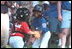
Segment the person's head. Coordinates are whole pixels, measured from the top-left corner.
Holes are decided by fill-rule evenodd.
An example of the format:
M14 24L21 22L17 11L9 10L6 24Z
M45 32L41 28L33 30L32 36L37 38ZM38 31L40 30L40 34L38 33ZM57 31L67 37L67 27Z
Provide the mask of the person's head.
M49 5L45 3L43 5L44 10L48 10L49 9Z
M38 4L34 7L33 11L33 15L36 17L38 17L42 16L43 8L43 6Z
M49 2L54 4L58 2L59 1L49 1Z
M26 8L18 8L16 12L16 19L20 21L27 21L27 20L29 17L30 11Z
M1 4L5 4L6 1L1 1Z
M22 4L21 1L17 1L16 4L17 9L18 8L22 8Z

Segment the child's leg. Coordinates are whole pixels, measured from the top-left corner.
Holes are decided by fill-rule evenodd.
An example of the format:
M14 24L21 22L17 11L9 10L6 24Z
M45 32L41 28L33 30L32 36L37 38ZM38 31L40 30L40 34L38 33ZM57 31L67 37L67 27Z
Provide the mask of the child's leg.
M42 40L40 47L41 48L47 48L48 47L48 43L51 36L51 35L50 31L49 31L45 33Z
M23 48L24 47L24 43L23 38L20 38L17 43L19 44L17 44L18 48Z
M24 44L23 38L22 37L14 36L15 37L10 37L9 42L10 46L13 48L23 48Z
M37 39L37 41L36 39L32 46L32 48L39 48L41 41L41 39Z

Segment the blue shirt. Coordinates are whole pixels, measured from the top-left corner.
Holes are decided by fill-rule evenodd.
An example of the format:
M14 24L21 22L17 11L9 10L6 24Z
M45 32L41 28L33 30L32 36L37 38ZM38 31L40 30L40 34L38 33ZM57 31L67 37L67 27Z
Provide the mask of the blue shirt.
M62 4L62 9L69 10L71 10L71 3L68 2L70 1L63 1Z
M57 5L58 4L51 4L50 2L49 12L49 16L53 17L57 17L58 16Z
M32 21L32 26L36 29L38 29L42 31L44 33L48 31L50 29L47 28L46 21L43 17L39 17L41 18L34 18L33 23Z
M58 15L57 8L57 4L51 4L50 2L49 9L48 10L43 12L43 16L45 17L46 16L53 17L57 17Z
M49 10L45 10L43 13L43 16L46 20L47 22L50 15L49 14Z

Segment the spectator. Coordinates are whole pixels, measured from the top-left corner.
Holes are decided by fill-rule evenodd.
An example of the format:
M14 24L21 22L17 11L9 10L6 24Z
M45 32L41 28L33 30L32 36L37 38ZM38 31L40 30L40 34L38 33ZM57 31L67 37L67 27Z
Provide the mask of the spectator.
M66 42L66 38L69 34L69 48L71 48L71 33L69 32L71 27L71 3L68 2L70 1L63 1L59 3L61 7L60 6L59 13L59 20L62 18L61 22L62 20L61 24L62 23L61 25L62 31L60 35L61 40L60 38L59 41L61 42L60 46L61 48L65 48ZM62 10L62 16L61 13L61 8Z
M3 48L7 45L9 36L9 21L8 8L12 7L11 6L11 3L7 1L1 1L1 48Z

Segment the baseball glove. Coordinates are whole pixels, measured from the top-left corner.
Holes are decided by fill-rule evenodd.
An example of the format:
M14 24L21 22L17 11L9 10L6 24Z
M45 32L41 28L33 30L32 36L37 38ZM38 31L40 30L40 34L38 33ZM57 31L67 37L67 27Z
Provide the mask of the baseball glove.
M34 33L34 37L37 39L41 38L40 37L40 32L38 31L33 31Z

